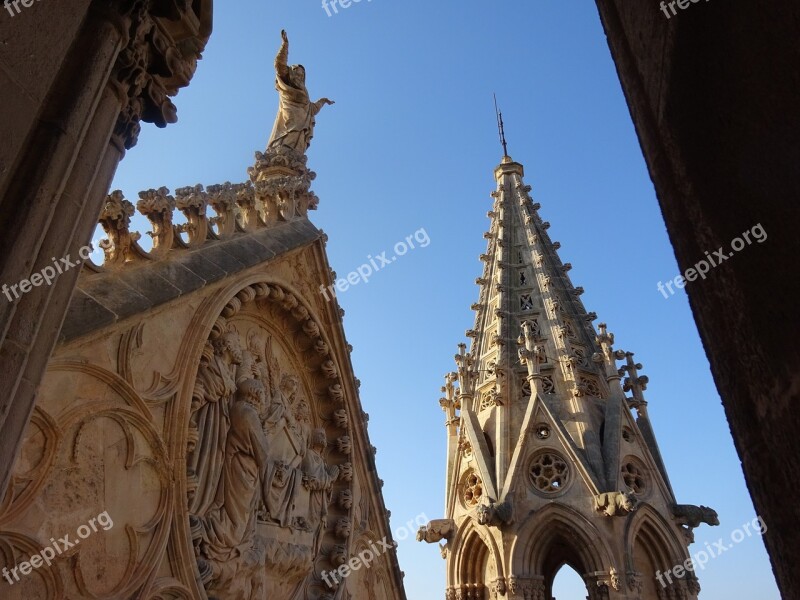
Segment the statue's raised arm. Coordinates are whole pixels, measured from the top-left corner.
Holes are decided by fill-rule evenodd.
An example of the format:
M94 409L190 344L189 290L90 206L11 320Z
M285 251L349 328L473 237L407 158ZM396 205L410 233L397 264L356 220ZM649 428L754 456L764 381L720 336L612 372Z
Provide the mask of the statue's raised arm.
M314 118L324 105L334 104L327 97L311 103L305 82L306 78L305 68L301 65L288 65L289 42L287 32L281 31L282 43L275 59L276 79L276 88L279 94L279 110L267 149L274 152L286 152L286 148L303 156L311 143L315 122Z
M284 79L288 78L289 72L288 60L289 46L288 36L285 30L281 30L282 43L276 56L275 61L275 69L278 78Z

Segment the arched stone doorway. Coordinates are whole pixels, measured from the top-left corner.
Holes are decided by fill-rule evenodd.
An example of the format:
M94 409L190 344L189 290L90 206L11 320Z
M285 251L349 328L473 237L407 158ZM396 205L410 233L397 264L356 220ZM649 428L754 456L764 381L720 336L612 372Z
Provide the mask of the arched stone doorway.
M509 600L550 600L553 596L553 584L558 573L566 566L578 573L586 584L586 594L590 600L607 600L609 596L609 573L611 564L611 553L592 523L573 509L564 506L552 505L534 513L523 526L512 549L512 573L509 577Z
M505 585L502 575L502 567L497 559L498 554L495 542L492 538L476 527L472 521L468 521L457 535L462 541L457 545L461 550L453 556L450 562L451 573L449 579L456 583L447 589L447 600L488 600L495 597L499 591L505 591Z
M627 579L632 592L642 600L657 600L663 597L673 597L688 600L695 600L699 594L700 588L696 575L690 571L682 570L680 579L674 575L673 568L684 565L689 557L686 551L669 526L651 506L645 504L641 506L629 524L626 537Z

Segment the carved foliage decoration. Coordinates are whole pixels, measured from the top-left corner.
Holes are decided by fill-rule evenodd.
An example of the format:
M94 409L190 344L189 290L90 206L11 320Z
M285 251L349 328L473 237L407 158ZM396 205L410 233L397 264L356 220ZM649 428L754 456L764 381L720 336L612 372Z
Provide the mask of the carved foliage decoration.
M320 572L334 568L346 551L352 529L351 502L343 502L344 497L352 498L352 468L347 459L352 450L351 438L344 434L350 422L341 404L340 372L308 310L293 293L280 286L265 283L248 286L235 295L225 307L213 327L199 366L193 393L187 451L188 502L191 533L200 576L209 596L222 600L291 599L301 587L314 598L325 591L319 578Z
M199 38L188 37L177 44L158 23L158 17L167 17L171 20L185 19L190 22L196 19L190 3L159 0L155 2L129 2L130 8L122 11L128 30L128 44L119 52L112 77L119 87L123 98L123 105L114 132L123 147L129 150L137 143L141 121L152 122L160 128L177 121L177 109L169 97L175 95L178 89L187 85L194 73L205 42Z

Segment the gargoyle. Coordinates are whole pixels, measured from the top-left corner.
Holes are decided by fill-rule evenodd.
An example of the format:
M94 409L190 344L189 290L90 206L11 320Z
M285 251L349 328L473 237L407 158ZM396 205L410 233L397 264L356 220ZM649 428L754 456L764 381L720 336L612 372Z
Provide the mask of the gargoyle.
M507 501L500 503L490 502L487 504L482 504L477 507L477 518L480 525L486 525L494 527L499 527L504 524L510 524L513 512L511 504Z
M455 533L456 529L456 525L454 521L450 519L440 519L430 521L427 525L419 528L416 537L417 541L429 543L439 543L442 539L449 541Z
M609 492L597 495L594 499L596 510L609 517L621 516L625 516L635 511L638 505L638 501L635 495L631 492L625 492L620 491L616 492Z
M685 505L672 505L672 512L676 519L676 523L680 525L684 525L690 528L697 528L702 522L711 526L717 526L720 524L717 512L710 508L705 506Z

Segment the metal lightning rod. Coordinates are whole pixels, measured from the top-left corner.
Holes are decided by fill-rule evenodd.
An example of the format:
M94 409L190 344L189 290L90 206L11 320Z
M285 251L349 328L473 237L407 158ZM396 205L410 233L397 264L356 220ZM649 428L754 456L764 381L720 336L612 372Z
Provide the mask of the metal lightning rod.
M501 144L502 144L504 153L504 157L508 157L507 146L504 129L504 125L502 116L502 112L499 110L495 93L494 96L494 101L497 118L498 127Z

